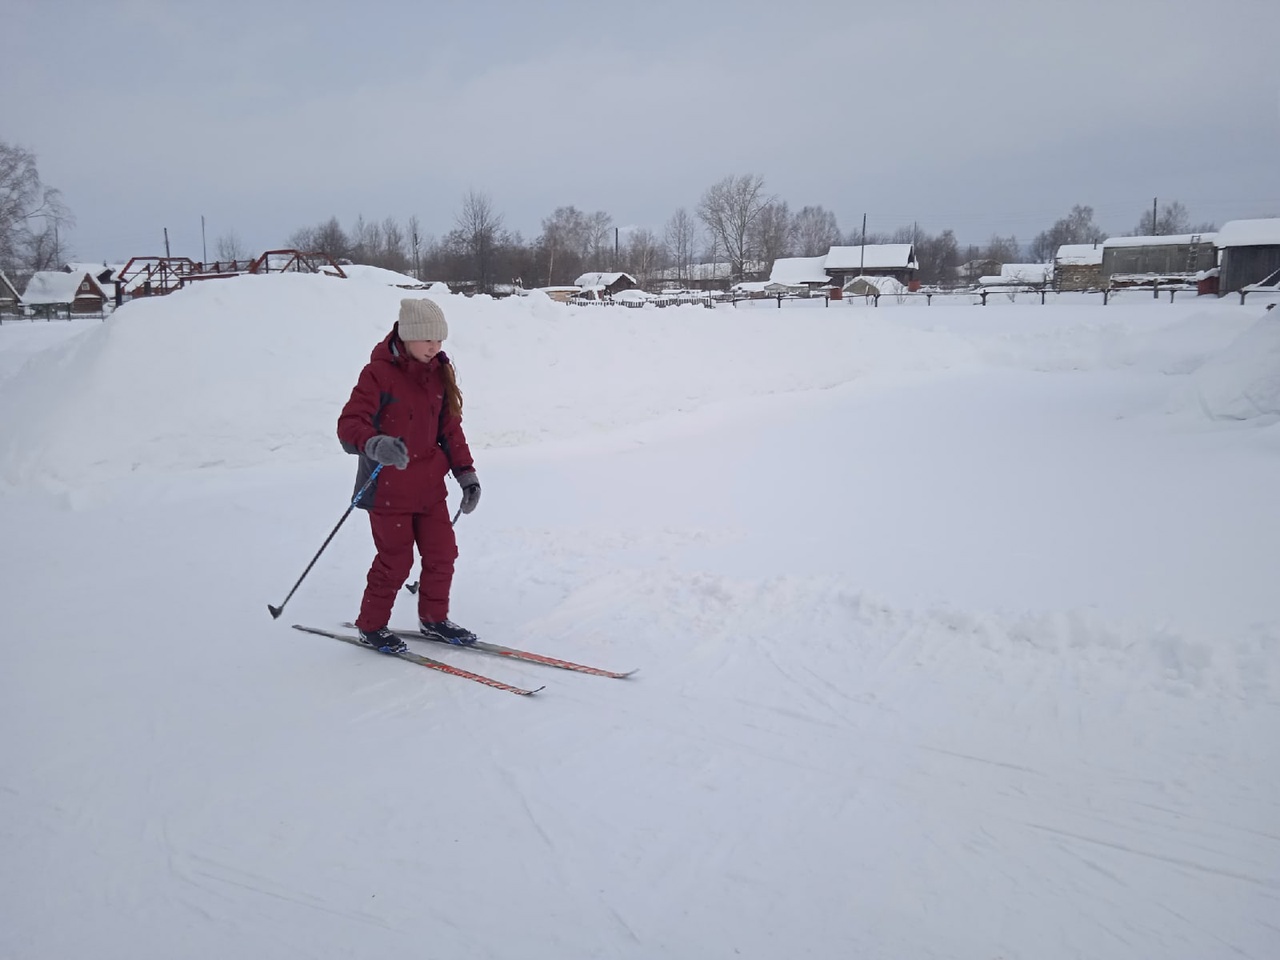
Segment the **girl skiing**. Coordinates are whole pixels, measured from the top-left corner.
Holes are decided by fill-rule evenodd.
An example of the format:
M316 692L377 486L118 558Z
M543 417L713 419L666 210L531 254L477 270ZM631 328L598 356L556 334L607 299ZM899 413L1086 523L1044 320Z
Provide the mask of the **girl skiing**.
M463 489L462 513L472 513L480 499L480 487L461 423L462 398L452 364L440 347L449 334L443 311L433 299L401 299L398 322L375 348L338 420L338 436L345 450L360 457L356 486L358 492L378 464L385 467L355 505L368 511L377 556L371 565L356 626L364 643L386 654L406 651L407 645L387 628L396 596L412 569L415 544L421 557L418 609L421 633L429 639L464 645L475 643L476 635L448 620L450 588L458 549L447 509L445 475L451 471Z

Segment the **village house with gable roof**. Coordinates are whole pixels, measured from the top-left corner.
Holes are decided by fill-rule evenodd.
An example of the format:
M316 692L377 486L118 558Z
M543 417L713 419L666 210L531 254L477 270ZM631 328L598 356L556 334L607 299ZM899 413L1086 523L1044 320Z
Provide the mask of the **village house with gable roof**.
M631 289L638 286L636 279L627 273L615 272L590 272L579 276L573 283L580 289L579 296L588 296L593 299L604 299L622 291Z
M108 298L105 292L94 276L87 272L79 274L60 271L41 271L33 274L22 296L23 302L32 308L37 317L102 315Z
M823 267L835 286L843 288L859 276L878 277L892 277L905 286L913 287L919 267L913 244L870 244L864 246L832 246L824 259Z

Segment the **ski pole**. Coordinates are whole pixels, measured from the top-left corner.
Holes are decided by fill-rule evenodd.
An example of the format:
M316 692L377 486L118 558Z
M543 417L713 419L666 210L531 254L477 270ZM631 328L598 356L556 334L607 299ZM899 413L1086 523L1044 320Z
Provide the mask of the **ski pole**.
M383 467L380 463L373 471L368 479L354 496L351 503L310 562L284 600L278 607L268 604L269 611L274 620L279 618L285 606L352 511L357 505L361 498L374 482Z

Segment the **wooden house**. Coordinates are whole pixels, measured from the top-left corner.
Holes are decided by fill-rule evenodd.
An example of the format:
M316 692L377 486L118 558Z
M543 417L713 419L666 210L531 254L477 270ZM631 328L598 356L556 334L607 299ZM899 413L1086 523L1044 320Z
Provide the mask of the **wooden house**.
M574 281L574 285L584 290L595 289L604 297L611 297L615 294L625 290L636 288L638 284L635 278L628 274L617 272L594 272L581 275Z
M33 274L22 296L23 301L32 308L37 316L49 317L54 316L103 315L108 296L94 277L87 272L79 275L62 271L43 271Z
M904 285L912 286L919 268L913 244L880 244L861 246L832 246L823 261L823 268L834 284L843 288L851 280L861 276L885 276L892 277Z
M1215 242L1220 252L1219 293L1236 292L1248 285L1258 283L1280 270L1280 218L1229 221L1218 232Z

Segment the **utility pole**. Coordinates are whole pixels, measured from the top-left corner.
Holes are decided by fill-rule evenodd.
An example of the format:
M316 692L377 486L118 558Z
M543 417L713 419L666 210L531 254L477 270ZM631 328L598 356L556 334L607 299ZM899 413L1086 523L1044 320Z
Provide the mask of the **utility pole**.
M617 269L619 246L619 228L615 227L615 253L613 265L613 271Z
M1154 235L1159 235L1158 222L1158 197L1153 199L1153 210L1152 233Z
M164 227L164 238L166 255L166 259L170 258L170 248L167 227Z
M862 276L864 272L865 264L866 231L867 219L867 214L864 212L862 228L862 241L860 249L861 257L859 275Z
M207 247L205 229L205 219L204 215L201 215L202 247L202 264L208 262L207 257Z

